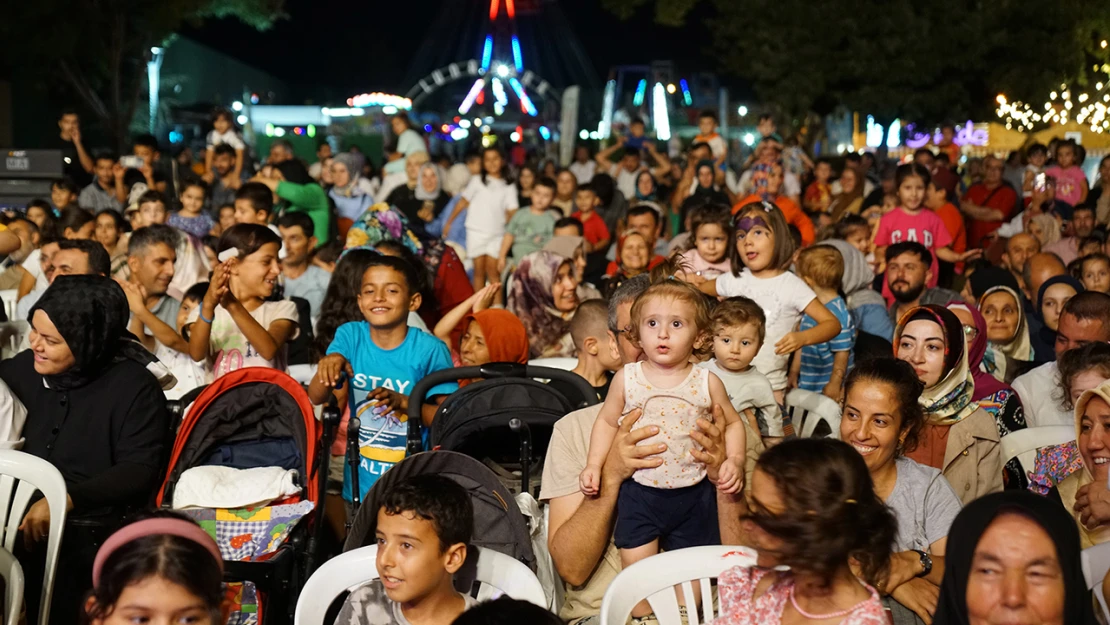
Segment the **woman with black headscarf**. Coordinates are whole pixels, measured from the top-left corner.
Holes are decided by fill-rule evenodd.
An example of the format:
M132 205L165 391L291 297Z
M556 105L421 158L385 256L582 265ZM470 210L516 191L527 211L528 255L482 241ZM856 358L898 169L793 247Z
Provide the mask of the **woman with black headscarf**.
M956 518L950 530L944 576L933 625L969 625L973 623L1011 622L1080 625L1095 624L1091 595L1087 589L1081 565L1079 538L1074 522L1059 505L1048 499L1027 492L1009 491L983 497L966 506Z
M715 185L715 166L712 160L706 159L698 162L695 169L695 187L688 197L682 202L679 210L681 227L685 229L687 216L692 209L706 205L716 205L729 206L731 203L727 194Z
M0 376L27 408L23 451L49 461L61 472L66 484L69 514L55 588L56 621L74 623L79 595L85 591L99 533L112 531L127 510L146 506L162 474L170 431L164 396L155 373L157 361L126 331L130 311L122 288L110 278L87 275L59 276L30 311L30 349L0 363ZM41 550L49 525L49 509L43 499L31 506L23 521L25 543ZM37 577L28 571L28 584Z

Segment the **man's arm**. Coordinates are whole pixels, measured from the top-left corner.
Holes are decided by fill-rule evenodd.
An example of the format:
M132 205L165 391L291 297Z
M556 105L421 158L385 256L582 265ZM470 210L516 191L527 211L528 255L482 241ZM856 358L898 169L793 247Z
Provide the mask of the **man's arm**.
M977 205L967 200L960 201L960 210L971 218L982 221L1001 221L1005 219L1004 215L1000 210Z
M616 151L623 148L625 138L618 136L616 142L611 146L599 152L595 157L595 159L602 173L608 173L612 166L610 158Z
M81 139L81 133L79 128L74 128L71 134L71 139L77 152L79 163L86 173L93 173L94 167L94 161L86 150Z
M724 432L725 420L723 411L720 405L714 404L712 412L712 421L700 418L696 423L698 430L690 433L691 438L701 446L704 451L694 449L691 452L697 460L706 464L708 478L715 482L721 465L727 457L727 453L724 441ZM741 520L747 513L743 489L734 494L728 494L716 489L718 509L718 520L721 545L746 545L747 541ZM746 410L743 419L753 420L750 410ZM744 480L750 480L752 476L746 475Z

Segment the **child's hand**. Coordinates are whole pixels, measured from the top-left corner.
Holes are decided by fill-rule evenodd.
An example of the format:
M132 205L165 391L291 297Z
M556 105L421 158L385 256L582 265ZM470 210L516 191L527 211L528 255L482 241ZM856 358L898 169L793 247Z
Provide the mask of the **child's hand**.
M383 387L380 387L367 394L367 399L377 400L379 408L382 408L382 414L386 414L390 412L396 412L405 413L408 409L408 397L399 393L390 390Z
M488 284L478 291L475 295L472 311L476 313L489 308L492 304L498 291L501 287L501 282Z
M841 399L843 390L843 385L840 383L835 383L831 380L823 389L822 394L830 398L839 403Z
M799 332L791 332L787 334L775 344L775 351L776 355L782 355L792 353L804 346Z
M215 307L220 304L225 294L230 292L229 282L230 276L230 268L235 259L230 259L229 261L217 264L214 270L207 290L203 302L203 311L207 312L214 311Z
M326 356L319 361L316 376L318 381L329 388L334 388L338 382L341 374L346 373L349 378L353 378L353 369L345 357L337 353Z
M971 261L980 258L985 251L982 249L972 249L960 254L960 258L961 262Z
M140 285L127 280L122 280L117 278L116 281L122 288L126 296L129 308L132 314L139 314L147 310L145 303L145 289Z
M743 456L730 456L722 464L719 470L717 486L718 490L727 494L734 494L740 491L743 486L744 479Z
M214 174L212 170L208 170L202 177L203 180L210 185L214 180Z
M588 465L580 475L580 489L583 494L589 496L596 496L599 492L601 468L593 465Z

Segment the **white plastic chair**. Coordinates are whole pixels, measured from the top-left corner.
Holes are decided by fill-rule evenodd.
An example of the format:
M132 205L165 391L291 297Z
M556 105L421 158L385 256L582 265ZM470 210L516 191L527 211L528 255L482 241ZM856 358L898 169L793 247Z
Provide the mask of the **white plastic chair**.
M1056 425L1027 428L1013 432L1002 437L1000 443L1002 449L1003 465L1015 457L1019 459L1023 469L1027 473L1034 470L1037 450L1044 447L1062 444L1076 440L1076 427L1069 425Z
M13 624L18 623L23 601L24 587L24 576L21 565L11 552L0 548L0 578L3 578L5 584L4 611L5 618L4 623Z
M802 438L812 437L819 422L823 421L830 426L830 438L839 439L839 432L841 417L841 410L839 404L825 395L801 389L794 388L785 396L786 411L791 415L795 429Z
M328 608L341 593L355 588L367 582L378 579L376 565L377 545L372 545L343 553L320 566L306 582L295 607L294 625L322 625ZM491 596L485 587L492 586L511 598L527 601L547 609L547 600L540 582L527 566L511 557L491 549L479 549L476 578L483 586L479 595Z
M1108 608L1107 600L1103 592L1102 583L1110 569L1110 543L1104 543L1082 550L1081 555L1081 565L1088 588L1093 592L1100 606L1106 622L1110 622L1110 608Z
M30 324L25 321L9 321L7 322L0 322L0 352L4 358L8 358L27 348L29 346L28 342L30 329Z
M43 586L40 602L39 623L45 625L49 622L49 611L60 546L65 523L67 494L64 479L58 470L47 461L23 452L11 450L0 450L0 528L2 532L2 547L10 553L14 552L15 541L20 538L18 529L29 506L29 502L36 489L43 493L49 509L50 517Z
M710 580L715 579L727 570L737 566L754 566L757 552L747 547L725 546L702 546L666 552L645 559L626 568L613 580L604 596L601 608L601 625L624 625L636 604L646 598L651 606L660 625L681 625L681 620L675 587L680 585L687 610L688 625L698 625L712 622L719 614L715 614ZM692 581L700 581L701 604L704 617L699 621Z
M530 360L527 365L545 367L569 371L573 370L577 365L577 359L566 357L553 357L549 358L541 358Z

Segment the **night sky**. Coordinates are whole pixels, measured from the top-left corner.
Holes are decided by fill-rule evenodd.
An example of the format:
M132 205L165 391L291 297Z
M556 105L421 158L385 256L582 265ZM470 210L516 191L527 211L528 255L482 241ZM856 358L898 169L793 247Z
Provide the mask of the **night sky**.
M235 20L210 20L199 28L186 28L181 33L269 72L293 85L294 98L332 104L356 93L380 90L402 94L410 85L405 83L414 55L446 3L468 3L478 15L489 10L488 0L404 0L388 2L381 0L286 0L286 11L290 17L261 33ZM654 25L651 13L647 9L625 22L600 7L598 0L557 0L601 81L611 66L621 64L643 64L655 59L671 59L684 69L717 70L714 61L703 54L709 43L704 12L693 14L682 29ZM480 42L474 41L472 56L478 57Z

